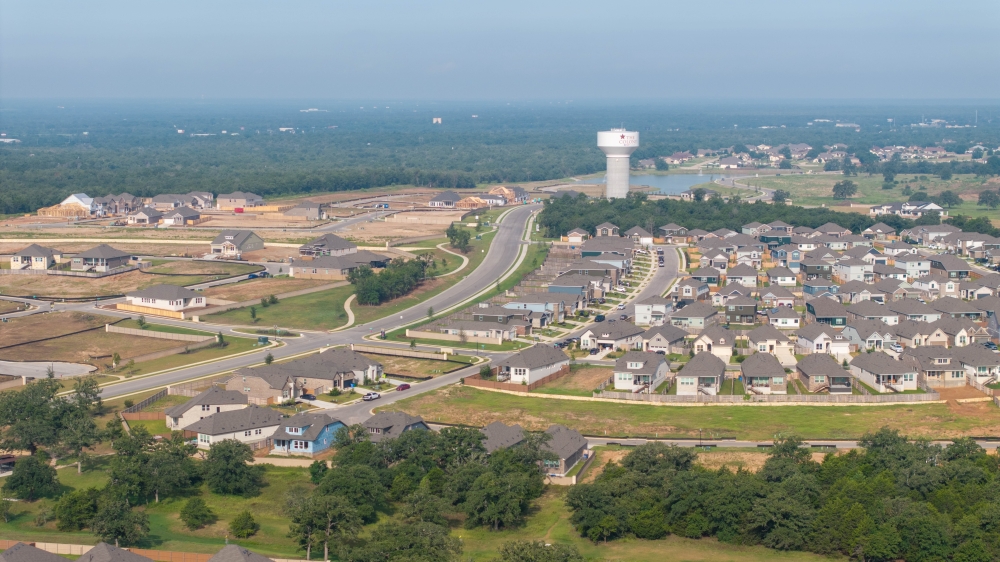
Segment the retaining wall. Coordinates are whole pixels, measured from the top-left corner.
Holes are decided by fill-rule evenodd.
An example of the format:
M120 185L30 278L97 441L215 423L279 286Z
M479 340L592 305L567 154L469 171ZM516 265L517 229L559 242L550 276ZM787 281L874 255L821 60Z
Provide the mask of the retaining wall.
M416 351L407 349L358 344L351 343L351 347L353 351L392 356L418 358L436 360L448 360L448 354L422 351Z
M406 329L406 337L411 338L415 338L437 340L452 342L462 342L462 335L446 334L438 332L429 332ZM465 342L499 345L503 344L503 338L491 338L475 336L465 336Z
M106 332L162 339L195 342L200 342L211 339L214 340L217 336L209 335L202 336L191 334L186 334L127 328L123 328L106 324Z
M186 319L185 312L181 311L174 311L166 310L150 307L141 306L124 303L117 303L115 309L147 315L158 316L177 319Z

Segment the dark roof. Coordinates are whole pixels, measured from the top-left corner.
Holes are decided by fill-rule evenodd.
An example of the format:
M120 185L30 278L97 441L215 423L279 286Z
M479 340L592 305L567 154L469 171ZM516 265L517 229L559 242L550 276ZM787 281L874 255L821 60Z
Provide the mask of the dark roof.
M404 432L406 428L413 425L420 424L426 429L426 425L420 416L413 416L403 412L380 412L363 422L363 427L371 429L380 429L382 433L370 434L371 441L377 442L383 439L388 439L397 438Z
M672 304L672 300L668 299L655 295L650 297L636 303L636 304L641 305L653 305ZM703 282L697 281L695 283L701 283Z
M736 334L725 327L716 325L708 328L701 332L695 339L695 341L699 340L703 338L707 338L712 342L713 346L717 346L721 345L730 347L734 346Z
M670 325L663 325L649 328L643 335L643 340L648 340L658 334L660 335L669 342L681 341L689 335L688 332L678 327Z
M726 278L737 277L757 277L757 270L745 264L739 264L727 270Z
M38 257L51 257L55 254L61 254L60 251L50 248L41 246L37 244L32 244L23 249L14 253L15 256Z
M907 362L894 359L883 352L879 351L870 353L863 353L854 358L850 361L850 365L855 366L875 374L898 374L911 373L915 372L915 366Z
M215 413L184 428L185 431L192 431L203 434L212 435L217 435L259 428L270 427L279 425L282 415L274 410L255 405L251 405L246 408L232 411Z
M757 352L745 359L741 364L741 371L745 377L750 376L765 376L774 377L785 376L785 372L779 361L773 354L761 352Z
M220 199L226 198L231 199L259 199L261 197L251 192L234 191L234 192L228 194L224 194L220 193L218 197Z
M840 331L835 329L828 325L819 323L813 323L805 326L792 333L796 335L796 336L813 341L821 335L825 334L832 338L840 334Z
M524 437L524 432L520 425L508 426L499 421L495 421L480 430L486 437L483 443L487 453L492 453L498 449L503 448L511 447L523 441Z
M569 458L578 452L587 447L587 440L577 431L561 425L552 425L546 431L551 437L548 441L544 443L543 448L555 453L561 460Z
M165 412L166 417L179 417L183 415L188 411L196 406L205 405L217 405L248 404L248 399L247 395L241 392L233 390L226 390L218 386L212 386L185 403L168 408Z
M949 314L981 314L982 311L968 303L954 297L942 297L929 303L929 307L937 311Z
M891 311L906 315L913 315L918 314L922 315L931 314L939 314L938 311L914 299L908 298L890 302L887 306Z
M805 356L797 362L797 368L808 376L820 375L835 376L847 376L849 373L843 369L842 364L836 360L833 356L825 353L813 353Z
M902 269L891 266L877 263L873 265L873 272L880 275L905 275L906 271Z
M795 274L789 269L785 267L779 266L766 271L769 278L778 277L795 277Z
M876 232L882 232L886 233L890 232L895 233L895 228L892 227L882 222L879 222L866 229L865 228L865 232L869 231Z
M807 305L811 306L813 310L813 314L818 318L841 317L846 317L847 313L845 307L833 300L828 298L818 298L808 301Z
M200 217L200 212L193 209L185 206L186 207L180 207L166 213L167 216L175 216L179 215L185 219L190 218L196 217Z
M498 366L533 369L549 366L565 362L568 363L569 358L562 350L546 344L537 344L519 352L498 363Z
M82 562L152 562L151 559L111 545L103 542L100 542L79 558L77 559Z
M718 377L725 374L726 363L722 359L707 351L699 352L685 364L678 375L685 376L705 376Z
M700 302L696 302L674 313L671 317L682 318L707 318L718 313L714 307L706 303Z
M226 546L212 557L207 562L273 562L271 559L234 544L231 544Z
M27 544L19 542L0 553L0 562L66 562L66 558L48 552Z
M272 436L273 439L299 439L309 441L317 439L324 428L332 424L337 424L346 425L339 420L332 417L332 414L327 411L321 411L317 412L302 412L284 419ZM287 428L307 428L301 433L291 434L286 431Z
M871 335L876 334L882 336L893 335L893 328L880 320L855 320L848 324L844 329L853 328L862 340L867 340Z
M262 378L275 377L271 379L280 384L289 377L303 377L332 380L341 374L367 370L371 366L382 366L379 362L347 348L328 348L321 352L308 355L292 361L250 368L241 369L236 373L241 376L258 376Z
M829 222L823 225L822 225L815 230L823 233L829 233L849 231L850 230L831 222Z
M715 268L707 267L702 267L697 269L691 273L691 277L715 277L717 278L721 276L721 272Z
M611 229L615 229L619 228L615 225L609 222L605 222L600 224L595 227L597 229L601 229L606 228Z
M256 236L253 232L248 230L224 230L210 243L216 245L227 243L227 237L232 237L229 241L233 244L238 247L242 246L244 242L252 236Z
M756 342L768 340L775 340L779 342L786 341L791 341L788 337L778 330L773 326L769 324L765 324L755 328L749 332L748 337L750 342Z
M328 233L314 239L301 247L304 248L308 248L317 246L323 249L332 250L356 249L358 247L353 243L348 241L332 233Z
M660 365L667 362L664 356L653 352L633 351L629 351L617 359L614 368L616 372L623 372L627 371L639 374L654 374L658 369ZM629 362L634 363L640 363L643 365L637 369L628 367Z
M127 296L160 300L173 300L188 299L201 296L201 294L193 290L175 285L160 284L143 289L127 293Z
M163 216L163 212L151 207L145 206L132 212L132 216L142 214L150 218L158 218Z
M776 285L772 285L768 287L760 289L759 292L762 298L770 295L776 298L794 298L794 295L788 288Z
M726 306L759 306L759 302L747 296L741 296L739 297L731 298L726 301Z
M130 256L130 254L116 249L106 244L102 244L78 254L74 257L85 258L95 258L110 259Z
M863 317L878 317L895 316L898 314L887 307L870 300L864 300L847 307L847 311L853 314Z
M627 338L635 335L642 334L644 330L629 322L623 321L616 322L607 322L595 324L590 327L590 331L594 333L595 337L599 339L611 339L615 340Z
M641 227L636 226L625 232L625 236L630 236L637 235L641 237L648 237L652 236L651 234Z
M801 318L801 315L791 307L785 306L781 306L773 309L769 309L765 312L768 318Z
M946 254L940 254L938 255L929 256L929 260L932 264L937 263L946 271L971 271L972 267L965 261L955 256Z

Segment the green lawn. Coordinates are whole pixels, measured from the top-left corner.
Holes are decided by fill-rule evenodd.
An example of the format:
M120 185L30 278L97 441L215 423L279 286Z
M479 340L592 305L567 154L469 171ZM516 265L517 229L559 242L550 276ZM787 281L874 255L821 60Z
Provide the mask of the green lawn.
M264 329L275 325L302 329L329 330L344 325L348 319L343 304L354 292L353 284L293 297L281 299L279 303L266 307L256 306L257 325ZM250 308L246 307L201 317L205 321L214 323L251 325L255 323L250 316Z
M175 368L194 363L215 359L255 349L256 339L240 338L226 336L226 347L209 347L193 350L187 353L181 353L153 360L136 363L133 369L128 373L123 368L118 374L129 377L139 376L167 369Z
M153 435L169 435L171 431L167 428L165 420L134 420L128 421L129 426L133 429L140 426L144 427Z
M805 438L855 439L867 432L882 426L897 428L914 437L949 438L965 435L993 435L1000 427L1000 409L990 403L974 409L953 409L946 404L919 404L876 406L717 406L687 407L624 403L588 402L514 396L466 387L452 386L395 403L393 407L435 422L485 425L492 421L518 422L532 429L544 429L552 424L564 424L587 435L632 436L665 436L688 437L697 435L700 428L715 436L768 440L776 434L796 434Z
M213 336L216 334L210 331L198 330L164 324L156 324L147 322L144 328L139 326L138 321L133 319L126 319L116 324L116 327L136 329L142 329L157 332L206 336Z

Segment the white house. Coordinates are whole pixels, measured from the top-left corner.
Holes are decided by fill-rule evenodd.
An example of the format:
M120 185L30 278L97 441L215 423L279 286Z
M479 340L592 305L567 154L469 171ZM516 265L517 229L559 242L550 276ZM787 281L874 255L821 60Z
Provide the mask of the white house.
M768 324L755 328L749 332L748 337L750 349L775 356L783 366L794 366L796 362L794 348L794 344L791 339L776 328Z
M765 313L768 319L768 323L778 329L788 330L789 329L797 329L801 327L801 318L800 314L790 307L781 306L767 311Z
M797 281L796 276L792 271L785 267L779 267L781 266L770 269L766 272L768 277L769 283L773 285L786 286L795 286Z
M179 431L183 428L216 413L234 411L248 407L248 395L241 392L232 390L226 390L218 386L213 386L206 390L185 403L168 408L165 412L165 420L168 429Z
M640 244L643 247L647 247L653 245L653 235L641 227L636 226L625 232L625 236Z
M644 330L628 322L620 321L612 323L608 322L596 324L581 335L580 346L584 349L640 349L642 345L642 335Z
M842 283L846 283L850 281L859 281L869 283L874 281L873 265L857 258L850 258L839 261L834 264L834 273Z
M917 376L920 368L916 361L904 356L904 360L897 360L880 351L869 353L862 353L850 361L850 370L853 375L877 391L882 393L889 392L890 388L898 392L917 389Z
M796 352L801 354L824 353L832 355L841 360L850 358L850 345L848 340L837 330L826 324L812 323L793 333L797 336L796 347Z
M197 433L197 445L199 449L209 449L212 443L216 443L227 439L231 439L246 443L255 443L263 441L272 436L281 423L282 415L278 412L272 409L255 405L251 405L242 409L218 412L184 427L184 431L191 431Z
M756 287L757 283L757 270L745 264L739 264L729 269L726 273L727 284L737 283L747 287Z
M175 285L155 285L144 289L127 293L126 300L129 305L145 307L177 312L192 308L203 308L207 306L207 299L201 293Z
M549 345L537 344L511 356L497 364L497 376L499 380L516 384L522 384L530 385L562 370L569 368L569 357L559 349Z
M653 296L635 304L635 324L641 326L658 326L662 325L667 317L667 313L672 309L672 301L663 297Z
M915 279L929 274L930 270L930 261L927 257L916 254L901 254L894 257L894 263L895 267L905 270L909 279Z
M128 215L127 220L128 224L132 225L136 224L143 225L157 225L162 219L163 215L161 211L151 207L143 207Z
M664 356L653 352L631 351L617 359L613 374L615 390L637 393L641 392L650 393L666 380L670 369Z
M727 363L729 362L732 356L735 343L735 334L725 327L717 326L711 326L692 340L691 349L696 353L708 352L718 357Z

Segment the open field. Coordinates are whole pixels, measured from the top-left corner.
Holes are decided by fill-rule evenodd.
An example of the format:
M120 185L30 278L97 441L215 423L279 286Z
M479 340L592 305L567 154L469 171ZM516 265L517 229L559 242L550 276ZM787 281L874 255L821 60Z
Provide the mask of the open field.
M274 325L301 329L328 330L342 326L347 320L344 303L348 297L354 293L354 288L351 284L344 286L281 300L278 304L267 307L256 306L257 325L267 327ZM253 325L254 321L250 318L250 311L247 307L201 317L204 321L224 324Z
M121 294L159 284L178 285L189 285L238 274L245 271L248 266L241 264L214 264L212 270L218 272L214 274L168 275L158 275L132 271L100 278L94 278L48 275L8 275L0 276L0 292L10 295L27 296L63 297L70 298ZM171 268L182 267L171 264ZM198 264L202 262L183 262ZM157 269L166 265L153 268Z
M229 337L225 337L225 347L218 347L214 346L193 350L186 353L180 353L157 359L136 363L132 369L126 373L121 373L127 376L139 376L159 371L183 366L204 361L217 359L227 356L248 351L255 349L256 339ZM184 342L171 342L177 348ZM152 340L148 338L141 338L146 340L157 341L171 341L169 340Z
M27 309L28 305L19 302L3 300L0 300L0 315L9 313L13 312L22 311Z
M225 277L249 273L259 270L260 266L248 264L209 260L171 260L155 266L147 270L148 273L166 274L201 275Z
M433 377L466 365L468 364L451 361L446 361L394 356L362 353L366 356L377 361L383 365L384 372L391 374L407 375L419 377Z
M210 331L191 329L172 325L164 324L146 323L145 326L140 326L137 319L126 319L115 325L119 328L143 329L149 331L169 333L194 335L205 336L214 336L215 334Z
M534 502L524 526L510 530L495 532L483 529L463 529L459 515L449 517L452 534L462 540L464 549L462 560L493 560L500 545L510 540L543 540L548 543L574 544L587 559L650 561L662 560L758 562L771 561L816 561L841 559L805 553L775 551L760 547L745 547L723 544L711 539L692 540L672 536L656 541L624 539L607 544L595 544L579 536L569 521L571 514L563 502L568 488L555 486ZM288 519L280 509L289 490L301 490L307 493L314 488L305 469L265 466L267 484L258 497L221 496L210 493L204 485L195 491L219 517L216 522L196 531L189 531L180 521L179 512L188 498L170 498L143 507L150 519L150 536L141 547L190 552L215 553L223 545L231 519L242 510L250 510L261 528L253 537L239 541L240 545L264 555L273 557L304 558L304 554L288 536ZM0 522L0 538L30 541L93 544L97 539L88 531L58 532L53 521L37 527L33 521L40 510L52 508L53 499L32 502L17 502L14 509L16 516L8 523ZM103 486L107 480L106 470L110 457L99 457L79 476L72 467L57 472L64 491ZM392 516L380 514L379 524L394 521ZM374 526L369 526L361 533L364 537Z
M205 289L202 293L207 297L236 302L259 299L263 297L324 285L333 282L319 279L297 279L289 277L273 277L269 278L259 278L216 286Z
M95 327L102 326L106 323L114 322L117 318L108 316L78 312L65 312L43 313L19 318L10 319L7 323L0 323L0 347L49 337L53 337Z
M612 376L612 368L608 367L582 366L578 367L574 365L570 374L534 389L535 393L576 395L581 396L592 396L593 390L597 388L599 384L605 381Z
M912 437L947 438L994 435L1000 432L1000 409L988 402L961 404L951 401L946 404L877 406L722 406L689 407L578 401L522 397L454 385L395 403L391 408L424 417L428 421L484 426L494 421L518 423L530 430L543 430L552 424L562 424L588 435L628 436L697 437L701 429L705 438L733 437L769 441L777 434L794 434L807 438L853 439L882 426L900 429Z
M360 245L368 245L383 246L386 242L403 238L437 235L442 235L451 223L436 224L422 221L421 218L431 218L436 221L440 219L457 221L466 211L445 211L441 212L399 213L395 217L417 217L412 221L387 222L380 220L373 220L357 223L339 231L338 235L351 239Z

